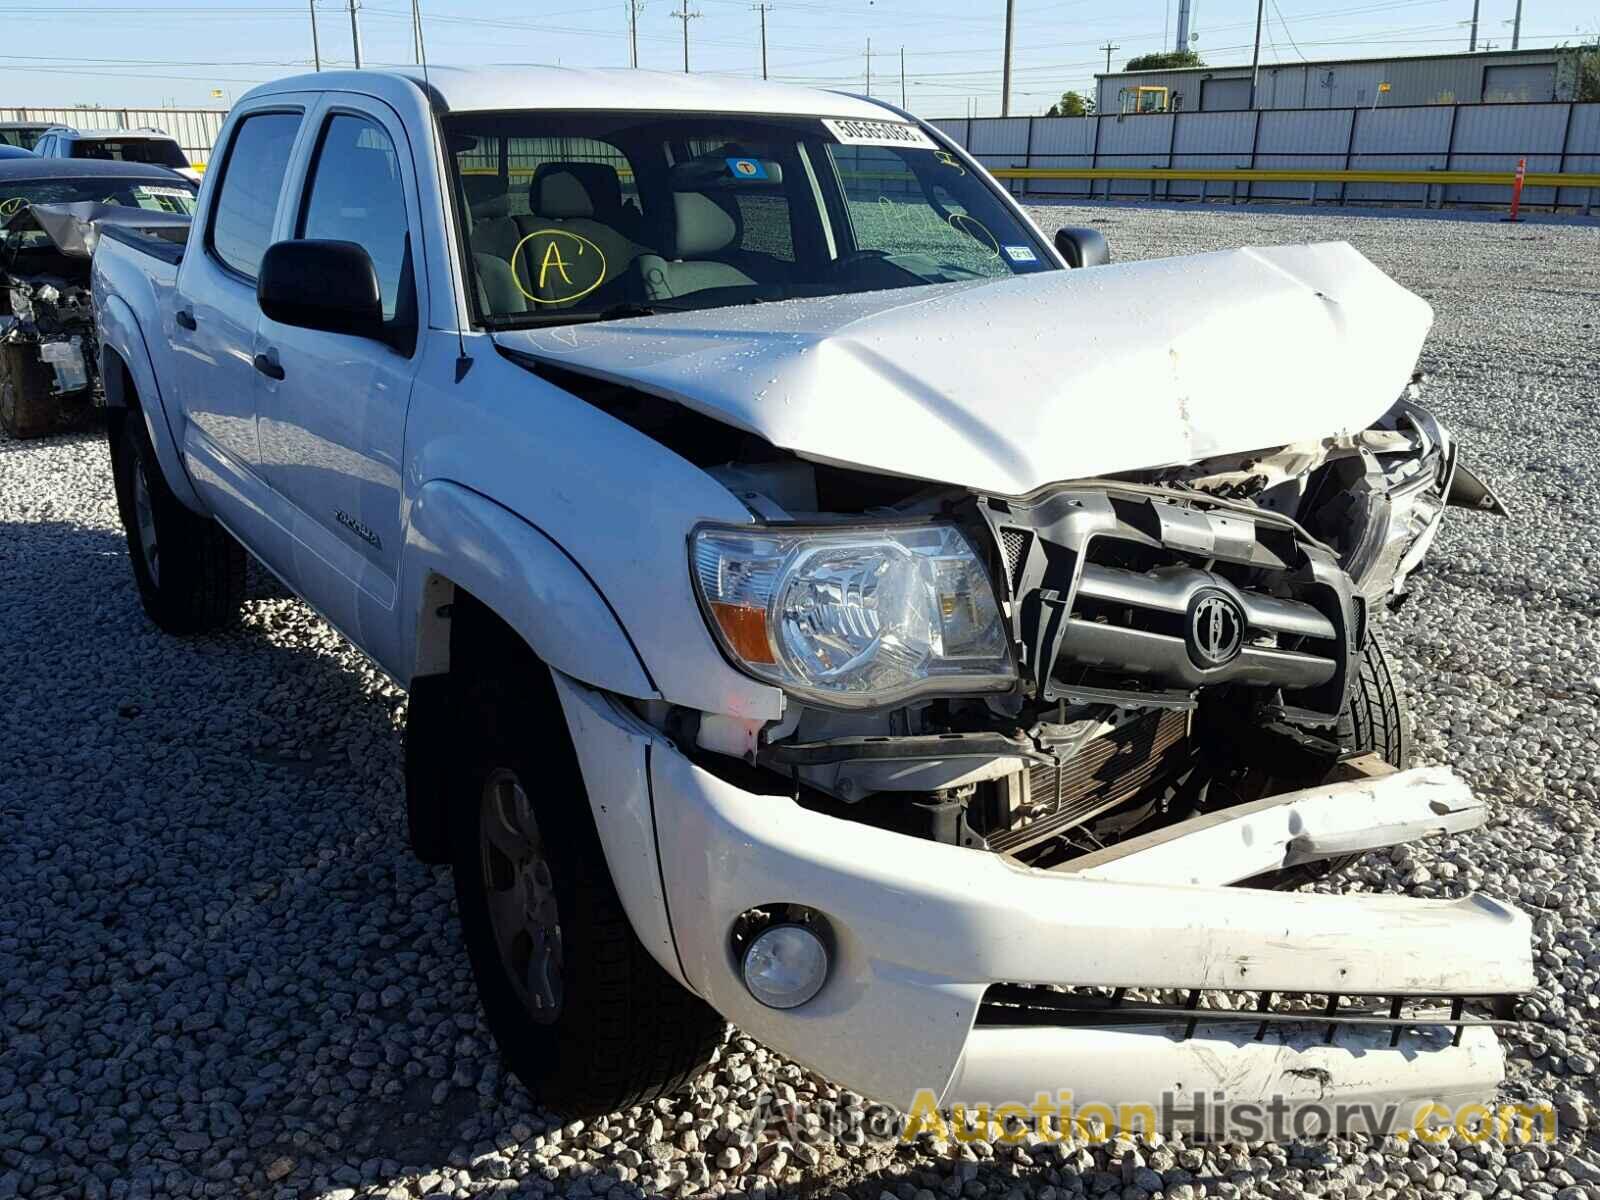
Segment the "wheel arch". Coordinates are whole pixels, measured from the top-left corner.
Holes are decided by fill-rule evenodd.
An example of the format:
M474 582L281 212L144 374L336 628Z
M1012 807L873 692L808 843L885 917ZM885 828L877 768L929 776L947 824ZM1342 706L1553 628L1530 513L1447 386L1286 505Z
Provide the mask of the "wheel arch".
M198 514L210 516L183 466L180 446L137 318L128 304L117 296L102 299L97 306L97 331L100 342L100 365L112 437L120 432L120 422L137 411L145 426L163 475L172 493L183 505Z
M509 673L517 679L544 753L578 771L612 880L636 936L667 974L688 987L678 957L661 879L649 777L650 733L598 690L586 686L550 664L502 615L465 587L436 575L427 587L428 598L448 607L434 619L446 627L429 636L443 645L429 648L435 670L412 679L404 738L407 825L413 851L424 864L441 865L450 861L449 807L466 801L451 791L451 766L460 745L467 684L485 672Z

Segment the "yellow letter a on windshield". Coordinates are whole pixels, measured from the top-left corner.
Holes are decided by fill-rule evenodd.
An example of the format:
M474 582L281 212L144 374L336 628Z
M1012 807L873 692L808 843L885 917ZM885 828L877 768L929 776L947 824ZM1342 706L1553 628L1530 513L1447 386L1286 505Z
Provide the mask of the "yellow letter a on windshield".
M570 286L572 282L567 270L567 265L561 257L557 241L552 239L548 244L542 260L538 283L539 290L545 289L547 273L553 268L559 273L564 282Z

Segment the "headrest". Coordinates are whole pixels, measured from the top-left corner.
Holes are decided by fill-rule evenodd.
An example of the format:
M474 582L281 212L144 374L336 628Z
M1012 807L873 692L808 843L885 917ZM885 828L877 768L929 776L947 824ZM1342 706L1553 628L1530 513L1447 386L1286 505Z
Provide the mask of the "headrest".
M679 260L716 254L738 240L740 232L738 218L709 194L692 192L674 192L675 224L675 256Z
M462 175L462 182L471 216L475 219L497 218L510 215L509 198L505 182L496 175Z
M530 188L530 206L533 212L545 217L563 219L598 216L605 220L621 209L621 184L615 168L603 163L577 162L548 162L536 168Z

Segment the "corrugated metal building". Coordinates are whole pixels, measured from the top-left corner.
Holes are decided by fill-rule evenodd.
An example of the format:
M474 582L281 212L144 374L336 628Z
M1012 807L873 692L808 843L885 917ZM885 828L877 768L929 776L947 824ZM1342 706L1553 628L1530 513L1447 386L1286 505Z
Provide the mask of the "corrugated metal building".
M1570 99L1571 81L1562 77L1555 49L1545 49L1339 60L1261 66L1256 107L1263 109L1343 108L1381 106L1472 104L1483 102L1546 102ZM1127 99L1136 87L1168 88L1168 108L1180 111L1236 111L1250 109L1250 65L1097 74L1098 111L1107 115L1129 110ZM1378 91L1383 82L1390 86L1387 92Z

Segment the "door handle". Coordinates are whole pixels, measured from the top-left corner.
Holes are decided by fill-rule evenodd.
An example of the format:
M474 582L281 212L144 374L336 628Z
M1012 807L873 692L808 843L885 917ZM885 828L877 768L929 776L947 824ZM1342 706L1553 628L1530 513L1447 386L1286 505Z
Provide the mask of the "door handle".
M259 353L254 356L253 363L256 370L269 378L276 380L281 380L285 378L285 371L274 354Z
M175 320L176 324L186 330L193 331L197 329L197 323L195 318L189 310L181 309L176 311L175 316Z

